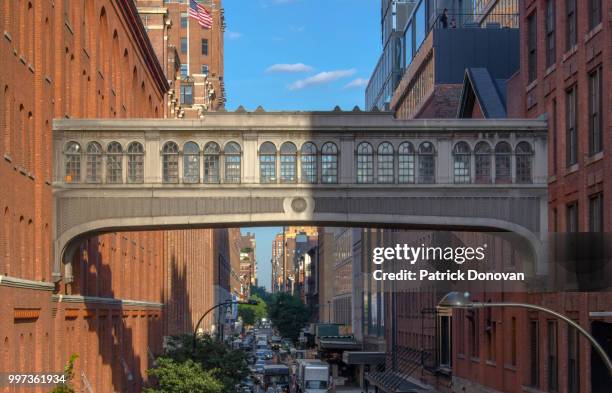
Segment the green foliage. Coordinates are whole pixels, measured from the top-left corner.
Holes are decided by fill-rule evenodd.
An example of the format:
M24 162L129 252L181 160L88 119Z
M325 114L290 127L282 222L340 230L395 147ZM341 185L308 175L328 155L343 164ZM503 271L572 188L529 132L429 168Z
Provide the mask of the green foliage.
M255 312L254 307L249 305L239 304L238 307L238 315L242 320L245 325L251 325L251 326L255 324Z
M240 250L241 253L250 253L254 251L253 248L249 247L245 247Z
M193 335L181 335L179 336L172 336L168 341L168 348L164 356L172 359L176 362L182 363L188 360L192 360L201 366L204 371L215 371L214 375L223 387L223 393L233 392L235 386L248 375L248 371L246 355L242 350L233 350L223 343L215 341L211 337L207 335L197 338L195 353L193 350Z
M295 340L299 337L300 329L309 321L309 311L299 297L286 293L277 293L271 296L268 306L269 314L271 320L273 324L278 330L281 336Z
M270 300L271 294L267 292L266 288L261 286L251 286L250 288L251 298L256 297L261 299L267 304L269 304Z
M222 383L215 378L215 370L203 370L201 365L190 359L182 362L178 362L170 358L164 357L160 357L156 359L157 367L147 371L149 376L156 378L158 387L144 389L143 393L191 393L195 392L202 393L219 393L224 392Z
M64 374L66 377L66 382L56 386L50 393L73 393L75 392L71 385L71 382L74 377L74 364L78 356L75 352L70 357L64 369Z
M259 303L256 305L239 304L238 309L238 315L242 317L243 321L246 325L253 325L260 321L263 318L268 318L268 311L266 302L259 296L255 294L250 297L250 300L255 300Z

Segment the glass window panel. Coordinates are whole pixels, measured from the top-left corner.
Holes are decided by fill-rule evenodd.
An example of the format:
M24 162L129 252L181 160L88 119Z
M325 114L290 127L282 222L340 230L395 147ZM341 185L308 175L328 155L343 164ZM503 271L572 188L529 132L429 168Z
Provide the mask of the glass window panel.
M167 142L164 146L162 150L162 181L165 183L178 183L179 174L178 171L178 145L173 142Z
M87 182L96 183L101 182L102 176L102 148L100 144L96 142L90 142L87 146L86 154L87 160L87 171L86 176Z
M76 183L80 182L80 178L81 152L81 148L79 144L75 142L69 142L65 148L65 183Z
M373 163L373 148L369 143L363 142L358 145L357 150L357 183L372 183L373 181L374 168Z
M237 143L233 142L229 142L225 147L224 155L225 163L225 183L240 183L241 179L241 151L240 147Z
M144 180L144 150L143 145L137 142L132 142L128 147L127 155L128 159L128 183L142 183Z
M384 142L379 145L378 150L377 162L378 170L377 176L378 178L378 183L393 183L395 179L394 178L394 154L393 147L389 142Z
M106 181L108 183L122 183L123 179L122 166L123 154L121 145L117 142L111 142L107 148L107 158Z
M415 183L415 153L414 148L410 142L405 142L400 145L398 151L398 179L399 183Z
M321 167L322 174L321 182L329 184L338 182L338 150L336 145L331 142L327 142L322 146L321 153Z

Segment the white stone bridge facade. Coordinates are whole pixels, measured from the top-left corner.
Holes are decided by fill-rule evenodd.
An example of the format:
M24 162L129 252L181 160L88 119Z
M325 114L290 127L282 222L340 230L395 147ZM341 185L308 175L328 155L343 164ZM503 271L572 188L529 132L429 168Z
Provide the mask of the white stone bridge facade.
M391 114L382 112L335 112L293 112L211 113L198 120L169 120L147 119L99 120L62 119L54 121L55 278L70 278L69 261L80 238L112 231L205 227L283 225L293 224L491 230L515 232L531 244L539 259L547 223L547 167L546 122L542 120L395 120Z

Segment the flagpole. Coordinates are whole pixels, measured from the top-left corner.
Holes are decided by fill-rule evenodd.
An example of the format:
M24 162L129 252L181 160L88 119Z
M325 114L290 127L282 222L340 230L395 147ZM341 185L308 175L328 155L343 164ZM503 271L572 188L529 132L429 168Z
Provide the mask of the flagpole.
M190 22L191 16L188 11L187 15L187 19L188 23L187 24L187 74L189 77L190 73ZM191 7L191 6L192 5L188 6Z

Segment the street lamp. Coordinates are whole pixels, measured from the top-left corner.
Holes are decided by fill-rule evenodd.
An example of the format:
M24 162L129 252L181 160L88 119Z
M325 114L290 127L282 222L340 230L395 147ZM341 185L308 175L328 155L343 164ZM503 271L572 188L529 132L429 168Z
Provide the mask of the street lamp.
M232 300L223 302L216 305L207 310L201 317L198 321L195 327L193 334L192 348L192 352L195 353L196 346L197 332L201 323L206 316L212 311L217 308L233 304L259 305L259 301L251 299L245 302L243 301L236 301Z
M437 305L441 308L454 308L475 309L489 307L514 307L531 309L543 312L554 316L564 321L581 333L588 340L598 353L606 365L610 374L612 375L612 362L605 351L592 335L578 324L564 315L550 309L537 305L523 303L505 302L487 303L471 301L469 292L457 292L453 291L445 295Z

